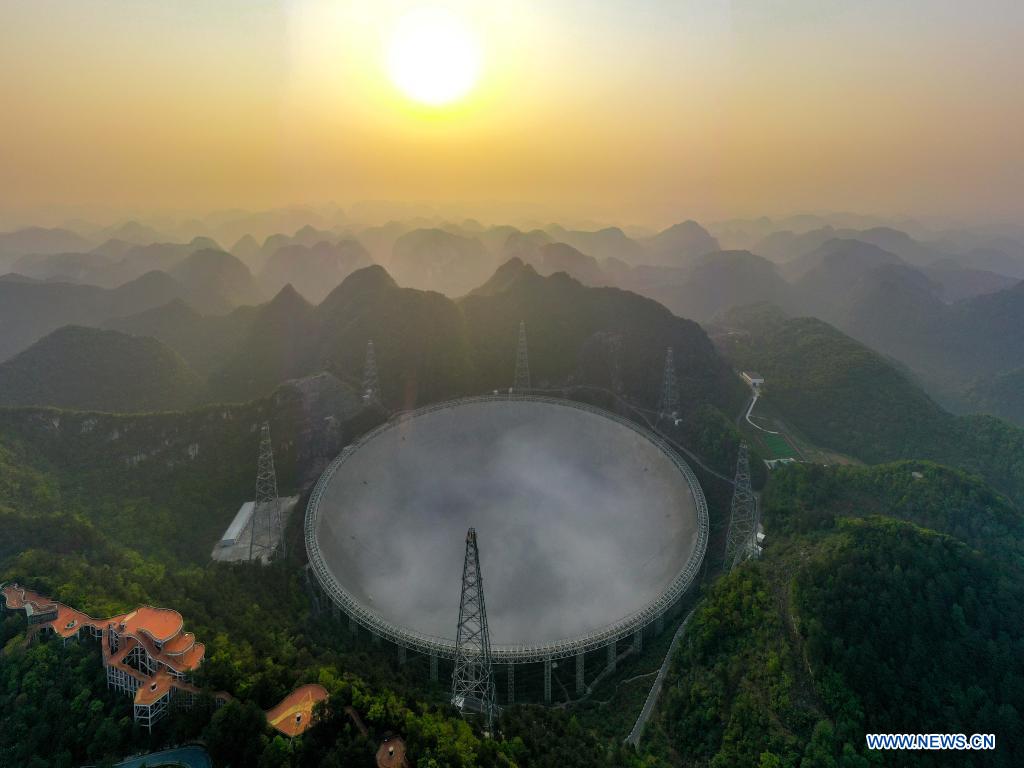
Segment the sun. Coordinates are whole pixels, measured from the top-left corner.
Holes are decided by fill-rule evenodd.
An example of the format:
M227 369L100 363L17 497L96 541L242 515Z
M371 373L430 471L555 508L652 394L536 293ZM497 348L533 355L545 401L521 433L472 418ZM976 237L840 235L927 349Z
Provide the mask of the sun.
M435 107L447 105L466 96L476 84L480 76L482 56L479 40L471 26L460 16L444 8L419 8L408 12L400 18L389 40L387 51L387 63L390 77L395 86L409 98L422 104Z

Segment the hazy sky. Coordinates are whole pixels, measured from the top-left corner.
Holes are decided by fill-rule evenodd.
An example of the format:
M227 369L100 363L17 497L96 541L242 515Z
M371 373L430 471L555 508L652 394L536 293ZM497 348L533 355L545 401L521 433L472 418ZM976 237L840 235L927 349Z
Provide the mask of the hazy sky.
M53 203L192 210L367 199L532 201L558 211L654 225L685 218L833 209L885 214L1024 215L1024 4L1016 0L791 0L570 0L414 3L385 0L3 0L0 8L0 206L12 211ZM446 6L463 15L481 41L483 78L464 102L437 110L414 106L388 80L384 50L401 14L418 5Z

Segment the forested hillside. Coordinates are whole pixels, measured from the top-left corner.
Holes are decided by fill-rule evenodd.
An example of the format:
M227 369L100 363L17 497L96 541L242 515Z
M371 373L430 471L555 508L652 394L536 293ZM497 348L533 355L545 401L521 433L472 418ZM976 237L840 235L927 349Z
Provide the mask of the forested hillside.
M1013 766L1022 761L1024 694L1024 620L1018 608L1024 593L1018 538L1023 519L1017 509L972 478L931 465L903 463L870 468L789 467L773 473L763 504L768 546L762 560L745 562L717 583L699 607L674 663L651 742L654 751L678 765L865 768L870 765L939 766L951 764L942 752L869 753L865 747L865 732L934 732L997 733L997 750L955 764Z
M678 318L653 301L617 289L589 288L561 273L544 278L518 260L511 260L477 291L456 302L436 293L399 287L380 266L355 271L316 308L311 308L289 287L259 310L246 335L210 381L217 398L235 400L265 395L283 380L327 369L357 387L361 380L367 340L373 339L384 398L391 407L405 408L460 395L506 388L512 384L519 322L527 321L531 372L534 388L557 388L578 382L610 387L613 368L619 368L626 392L650 403L656 402L666 346L675 347L682 396L686 410L706 402L730 410L739 407L743 390L716 353L703 331L694 323ZM600 336L605 342L599 366L594 366L594 340Z
M225 315L202 315L186 302L179 299L142 312L107 320L101 326L133 335L158 339L179 354L199 373L205 377L222 366L231 352L245 337L261 308L256 306L240 307Z
M988 413L1018 425L1024 425L1024 368L1017 368L1007 372L979 380L966 392L965 399L971 410L980 413Z
M0 407L40 405L79 410L130 412L183 409L197 404L204 395L204 383L198 374L175 352L156 339L76 326L66 326L52 333L11 359L0 364Z
M515 368L515 341L520 321L525 321L529 342L531 380L535 388L558 388L567 382L590 383L610 388L613 369L619 369L624 392L647 403L656 404L660 393L666 347L674 348L683 411L688 412L707 402L731 412L739 408L744 396L742 386L718 355L704 331L695 322L675 316L659 303L616 288L588 288L563 273L541 278L534 269L515 259L504 264L488 282L458 303L466 319L467 331L480 389L505 388L511 384L510 374Z
M787 318L767 309L733 313L729 321L743 332L722 337L721 348L737 368L758 371L767 379L762 396L790 422L817 443L871 463L910 458L926 459L978 473L994 486L1020 500L1024 499L1024 430L988 416L954 417L929 398L911 377L887 359L821 321L810 318Z

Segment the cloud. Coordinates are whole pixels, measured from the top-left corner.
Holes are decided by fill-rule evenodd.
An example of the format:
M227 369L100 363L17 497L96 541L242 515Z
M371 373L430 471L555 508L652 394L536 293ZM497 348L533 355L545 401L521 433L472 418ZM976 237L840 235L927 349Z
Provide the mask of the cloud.
M659 596L683 566L694 546L695 514L690 491L670 460L653 444L611 420L563 406L498 401L430 412L380 435L353 454L336 477L321 508L323 545L330 567L345 586L389 620L429 634L452 638L456 628L466 529L477 528L485 595L493 643L548 642L599 629L636 611Z

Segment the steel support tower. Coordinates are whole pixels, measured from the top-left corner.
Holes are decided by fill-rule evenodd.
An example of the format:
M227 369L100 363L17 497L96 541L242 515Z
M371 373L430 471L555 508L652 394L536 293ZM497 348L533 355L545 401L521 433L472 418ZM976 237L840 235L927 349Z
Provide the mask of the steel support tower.
M747 443L741 443L737 465L734 493L732 500L730 521L727 536L724 564L730 570L753 553L756 544L757 508L756 499L751 488L748 448Z
M531 387L531 383L528 356L527 341L525 321L521 321L519 327L519 331L514 383L514 391L519 392L528 391Z
M255 508L252 515L249 560L268 556L279 546L283 555L285 550L282 510L279 500L269 422L264 422L261 427L256 488Z
M675 367L672 347L667 347L661 395L659 406L659 417L666 417L673 420L679 413L679 398Z
M380 395L377 366L376 364L374 343L371 338L367 344L363 375L362 397L365 405L380 405Z
M475 528L471 528L467 531L458 626L456 640L452 689L452 702L463 715L469 714L482 716L488 734L493 734L494 722L497 712L490 639L486 613Z

